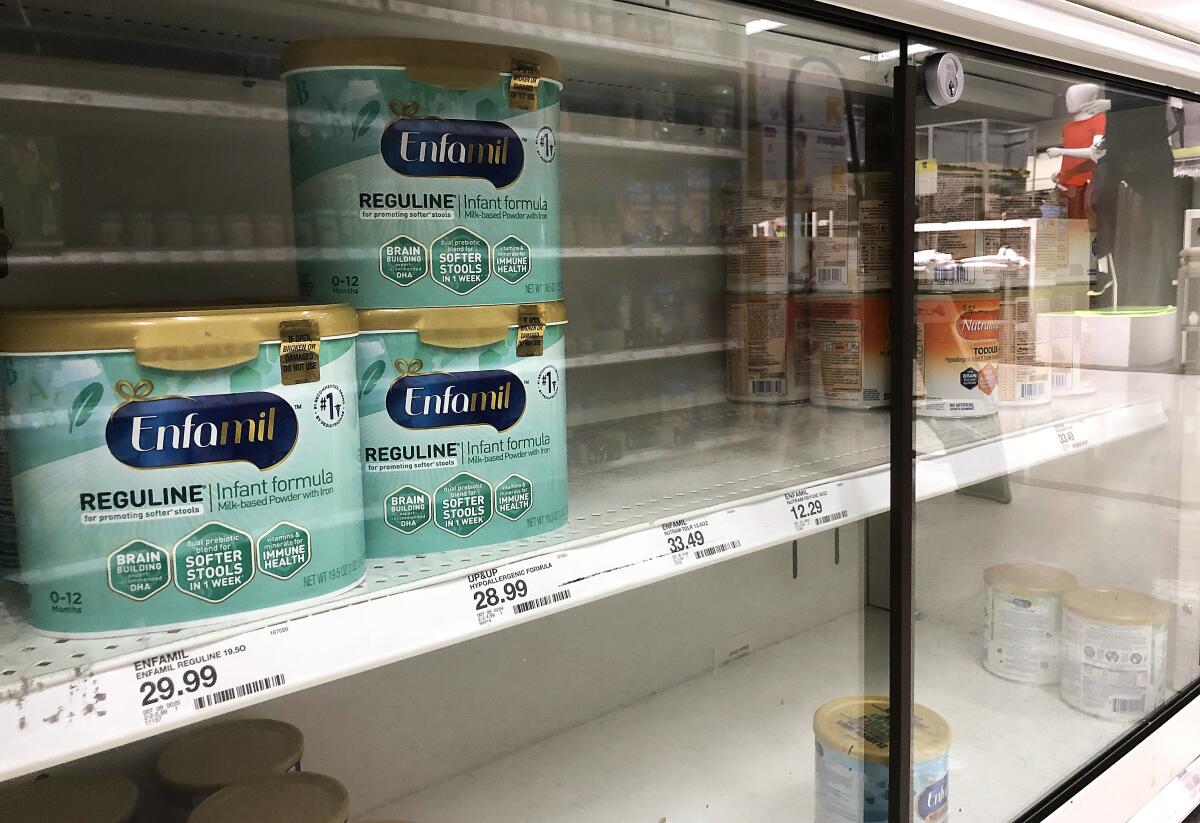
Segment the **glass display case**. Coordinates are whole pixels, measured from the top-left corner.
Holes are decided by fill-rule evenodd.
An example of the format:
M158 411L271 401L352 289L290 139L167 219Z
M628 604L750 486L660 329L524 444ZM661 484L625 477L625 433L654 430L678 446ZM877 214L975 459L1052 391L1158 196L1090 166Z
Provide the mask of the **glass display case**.
M1200 203L1191 165L1200 147L1189 93L830 8L670 0L298 0L54 2L0 5L0 775L0 821L69 820L81 798L94 821L287 819L296 823L400 818L413 821L813 820L817 823L1039 820L1064 813L1096 777L1187 710L1198 684L1200 583L1195 566L1196 360Z

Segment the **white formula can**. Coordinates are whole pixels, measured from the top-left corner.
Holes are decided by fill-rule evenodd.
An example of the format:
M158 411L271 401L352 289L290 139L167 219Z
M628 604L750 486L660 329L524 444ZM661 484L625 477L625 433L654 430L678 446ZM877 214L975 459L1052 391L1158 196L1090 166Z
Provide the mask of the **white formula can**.
M1061 598L1064 593L1078 587L1077 577L1063 570L1038 564L1004 564L990 567L984 571L985 593L984 612L985 616L983 661L984 668L1000 677L1024 683L1049 684L1058 682L1062 618Z
M1010 290L1004 293L999 304L1000 334L1000 361L998 365L998 399L1001 405L1038 405L1051 401L1050 368L1037 355L1046 348L1046 341L1038 336L1045 328L1038 325L1038 316L1050 310L1050 293L1048 289Z
M1071 706L1099 717L1124 721L1138 718L1156 707L1162 699L1166 663L1169 608L1165 602L1139 592L1126 589L1097 587L1076 589L1062 595L1063 621L1061 656L1061 697Z
M889 697L842 697L828 702L816 711L813 722L815 739L815 823L871 823L888 820L888 775L890 708ZM947 823L949 809L948 786L950 727L943 716L917 703L913 709L912 820L916 823Z
M1089 371L1082 366L1094 360L1092 325L1083 322L1083 314L1070 311L1044 313L1038 317L1038 339L1045 342L1045 354L1041 359L1049 365L1053 396L1074 396L1092 394L1097 389Z
M729 347L727 353L728 396L733 401L782 404L801 402L809 399L809 369L808 346L809 323L807 298L800 295L732 295L728 296L727 311Z

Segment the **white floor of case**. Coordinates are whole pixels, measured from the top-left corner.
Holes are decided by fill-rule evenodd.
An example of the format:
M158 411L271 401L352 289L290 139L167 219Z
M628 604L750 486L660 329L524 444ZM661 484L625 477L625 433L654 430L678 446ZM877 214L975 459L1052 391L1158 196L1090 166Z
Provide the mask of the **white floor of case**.
M456 823L465 820L592 823L682 821L811 821L814 803L812 714L827 699L885 688L886 671L861 681L864 645L870 635L872 661L886 661L887 613L872 610L844 615L793 638L402 799L362 817L363 821L393 815L419 823ZM980 627L963 628L934 619L917 623L921 656L917 700L945 715L951 726L950 818L962 821L1008 819L1043 789L1033 787L1041 775L1066 775L1120 733L1121 725L1076 712L1059 699L1056 686L1025 686L992 676L979 665ZM985 708L1012 705L1012 712L992 713Z

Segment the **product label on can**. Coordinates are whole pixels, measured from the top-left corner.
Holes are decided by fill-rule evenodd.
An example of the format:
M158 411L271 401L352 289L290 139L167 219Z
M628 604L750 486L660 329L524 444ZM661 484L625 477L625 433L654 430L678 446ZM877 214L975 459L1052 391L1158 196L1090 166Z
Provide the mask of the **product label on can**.
M488 545L532 536L560 527L567 521L564 324L545 325L541 355L517 356L518 328L510 328L506 339L486 346L458 350L423 343L415 331L363 332L358 339L367 548L369 556L396 556Z
M886 405L891 397L889 367L891 352L889 317L889 298L882 296L813 297L810 308L810 347L812 355L812 399L815 404L865 408Z
M18 518L20 544L37 548L23 553L22 573L31 590L30 621L37 628L64 633L117 632L182 624L282 606L349 588L364 571L360 475L354 450L358 440L353 338L325 339L319 350L321 380L291 386L280 380L280 343L263 344L256 359L238 366L198 372L167 371L138 365L132 351L0 357L5 372L15 375L9 392L14 485L26 515Z
M1157 707L1162 697L1165 673L1167 624L1122 625L1088 619L1064 609L1061 667L1061 694L1066 702L1088 713L1115 719L1135 718Z
M1045 684L1057 682L1059 678L1059 666L1061 615L1060 599L1056 597L1015 595L988 585L985 596L984 666L997 675L1022 682Z
M445 306L551 301L560 298L558 160L557 135L561 84L523 72L501 75L494 85L466 90L438 87L413 80L403 67L331 67L293 71L286 76L289 110L289 138L297 235L312 242L297 251L303 297L348 302L358 307Z
M809 397L808 308L805 297L789 295L769 296L758 297L730 296L727 309L729 341L727 358L728 390L730 399L772 403L790 403L805 400Z
M1049 365L1045 362L1048 328L1045 323L1039 323L1039 317L1050 309L1049 293L1042 290L1025 293L1007 293L999 300L1000 334L1000 361L998 365L998 398L1000 403L1027 404L1048 403L1051 398Z
M882 823L888 820L889 780L887 763L863 759L824 745L818 740L816 744L816 812L813 819L825 823ZM914 763L912 797L913 819L922 823L946 823L948 819L949 788L948 783L949 753L927 761Z
M919 295L917 304L918 348L916 361L917 411L921 415L963 417L991 414L996 411L997 361L999 354L999 336L998 297L987 295L973 296Z

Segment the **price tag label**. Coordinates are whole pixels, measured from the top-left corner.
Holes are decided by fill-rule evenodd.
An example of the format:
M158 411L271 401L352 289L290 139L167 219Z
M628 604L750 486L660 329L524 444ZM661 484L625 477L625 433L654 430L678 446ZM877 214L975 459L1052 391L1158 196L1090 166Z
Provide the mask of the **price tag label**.
M552 555L545 555L525 561L489 568L470 574L463 583L464 597L467 607L479 626L490 626L516 618L530 612L569 601L573 597L569 582L569 553L562 552Z
M151 655L136 661L126 669L128 700L132 701L140 712L142 724L148 727L156 726L175 716L195 713L242 698L285 686L288 679L275 656L262 654L260 647L267 645L254 633L222 643L215 643L191 649L183 649Z
M1063 453L1071 453L1088 448L1090 439L1088 429L1083 421L1075 421L1055 425L1054 429L1058 444Z
M797 534L815 528L839 524L849 518L849 511L842 482L799 490L786 492L781 500L787 512L785 517L791 524Z
M937 195L938 164L936 159L916 160L915 177L915 192L916 196Z
M741 547L743 542L735 535L733 526L734 518L731 509L700 517L669 520L660 523L662 546L674 565L682 565L688 562L702 561Z

